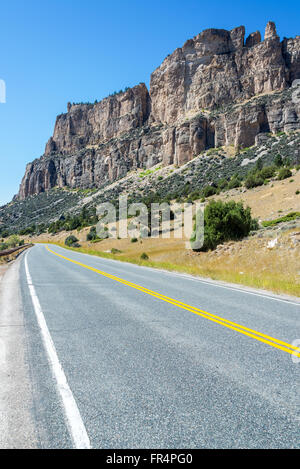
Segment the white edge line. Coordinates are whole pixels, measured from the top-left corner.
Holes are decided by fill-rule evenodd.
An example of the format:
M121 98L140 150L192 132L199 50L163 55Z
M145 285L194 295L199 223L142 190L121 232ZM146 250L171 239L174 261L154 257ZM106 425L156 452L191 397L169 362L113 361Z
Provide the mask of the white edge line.
M208 285L226 289L238 292L252 295L261 297L270 300L284 302L293 305L300 306L300 302L298 303L292 300L289 300L281 298L278 298L274 297L270 292L270 295L268 294L261 293L249 291L245 289L241 286L241 288L237 287L233 287L216 283L219 281L209 280L205 280L198 278L196 278L187 274L182 274L174 272L169 272L164 270L163 272L165 273L169 273L173 275L186 278L190 280L203 283Z
M37 320L41 333L44 345L52 371L54 377L56 382L57 391L62 401L63 407L68 428L75 448L78 449L90 449L91 447L90 441L75 400L67 381L66 377L57 355L56 349L47 326L45 318L29 272L27 259L28 254L27 252L25 259L25 268L28 286Z
M172 275L194 281L206 284L210 286L215 287L214 286L238 292L261 297L267 299L287 303L287 304L299 306L300 302L298 303L292 300L274 297L270 291L270 294L266 293L261 293L249 291L241 285L240 287L229 286L218 283L220 281L211 280L209 279L205 280L191 275L178 272L170 271L163 269L144 266L139 265L114 259L110 259L99 256L94 256L90 254L84 254L80 252L77 253L74 251L76 255L77 254L85 255L97 260L103 260L109 262L111 261L120 264L126 264L130 266L153 271L154 272L161 272L167 275ZM61 246L52 245L49 243L52 247L59 247ZM63 248L61 248L65 251L67 251Z

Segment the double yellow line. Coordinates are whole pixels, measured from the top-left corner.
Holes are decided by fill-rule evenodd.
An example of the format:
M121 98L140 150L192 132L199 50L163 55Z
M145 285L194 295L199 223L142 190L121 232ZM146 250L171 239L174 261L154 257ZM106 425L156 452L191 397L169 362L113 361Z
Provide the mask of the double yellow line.
M185 310L223 326L238 332L259 341L293 355L296 357L300 357L300 353L299 348L293 345L259 332L223 318L179 301L146 288L131 282L125 280L105 272L69 258L57 253L53 251L47 246L46 249L51 253L74 264L78 265L103 276L140 291Z

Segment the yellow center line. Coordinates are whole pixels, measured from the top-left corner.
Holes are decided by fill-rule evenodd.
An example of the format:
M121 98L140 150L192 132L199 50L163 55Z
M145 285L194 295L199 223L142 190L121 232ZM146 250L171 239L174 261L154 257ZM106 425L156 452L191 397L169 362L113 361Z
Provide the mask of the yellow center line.
M300 358L299 348L293 345L257 331L246 327L221 317L200 309L184 303L146 288L113 275L69 258L57 253L46 246L46 249L51 253L74 264L78 265L106 277L147 294L185 310L189 311L199 316L250 337L276 348Z

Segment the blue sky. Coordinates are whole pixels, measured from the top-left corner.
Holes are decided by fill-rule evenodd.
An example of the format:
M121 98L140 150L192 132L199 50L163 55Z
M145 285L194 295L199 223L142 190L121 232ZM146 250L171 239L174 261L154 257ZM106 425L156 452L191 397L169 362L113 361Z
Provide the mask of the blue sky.
M7 102L0 105L0 205L8 202L17 191L27 163L42 155L46 142L53 132L56 115L65 112L67 101L92 101L103 98L112 92L144 81L148 85L151 72L160 64L165 57L189 38L210 27L229 29L244 24L247 34L258 29L263 33L268 19L276 22L278 34L282 37L290 37L300 34L299 24L300 2L292 0L287 2L277 1L241 1L159 0L145 1L59 0L11 0L1 4L0 49L0 79L5 80L7 91Z

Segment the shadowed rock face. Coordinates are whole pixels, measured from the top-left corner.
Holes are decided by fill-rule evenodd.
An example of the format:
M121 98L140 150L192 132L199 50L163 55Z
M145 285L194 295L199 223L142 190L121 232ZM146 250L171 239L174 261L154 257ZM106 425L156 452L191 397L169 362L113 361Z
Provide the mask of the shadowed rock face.
M258 135L264 132L300 129L300 105L284 93L300 75L300 36L280 42L274 23L268 22L263 43L259 32L251 33L245 41L245 28L241 26L230 31L214 29L204 31L173 52L151 75L150 93L143 83L117 95L108 97L96 104L86 104L68 105L68 112L57 117L53 135L48 142L43 156L28 165L19 192L20 199L47 190L55 186L85 187L100 186L124 176L132 169L152 166L157 163L182 165L207 148L224 145L247 146L254 144ZM256 95L270 95L265 101L256 99Z
M261 33L258 31L255 32L250 34L246 40L245 46L248 47L252 47L260 43L261 41Z

